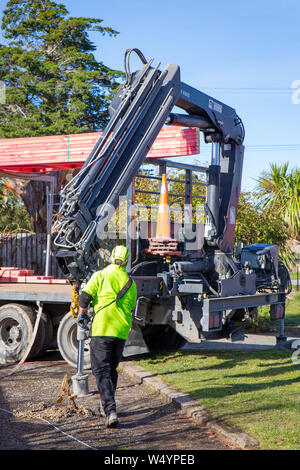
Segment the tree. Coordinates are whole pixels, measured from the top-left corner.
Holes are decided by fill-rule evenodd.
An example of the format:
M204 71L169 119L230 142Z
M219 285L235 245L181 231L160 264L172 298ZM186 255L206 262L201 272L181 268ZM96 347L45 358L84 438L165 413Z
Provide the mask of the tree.
M0 184L0 233L6 233L18 231L30 231L30 219L26 210L24 206L12 191L12 189L5 179L1 177Z
M3 35L7 44L0 44L0 78L6 86L6 104L0 107L0 137L18 137L89 132L101 130L108 122L108 105L113 93L119 85L117 79L122 77L122 73L111 69L95 59L94 54L96 47L90 40L88 34L90 30L115 36L119 33L111 28L102 26L102 19L68 17L68 10L61 4L48 0L9 0L3 13L2 26Z
M265 172L258 180L258 189L260 196L260 201L259 206L263 209L267 209L276 213L284 219L289 228L291 237L297 237L299 240L300 230L300 169L296 168L292 169L289 173L288 168L288 163L284 163L283 165L270 164L270 172Z
M103 25L103 20L99 19L79 17L71 17L64 5L48 0L9 0L4 11L1 26L5 43L0 45L0 80L4 82L6 89L6 102L0 106L0 138L79 133L101 131L109 121L108 106L114 93L118 87L123 76L122 72L112 70L101 62L97 61L94 55L96 47L89 38L88 32L92 30L104 35L116 36L118 32L111 28ZM44 233L46 224L45 212L45 189L43 183L10 179L9 183L16 193L20 195L30 214L34 231ZM65 173L57 172L57 177L62 187L65 182Z

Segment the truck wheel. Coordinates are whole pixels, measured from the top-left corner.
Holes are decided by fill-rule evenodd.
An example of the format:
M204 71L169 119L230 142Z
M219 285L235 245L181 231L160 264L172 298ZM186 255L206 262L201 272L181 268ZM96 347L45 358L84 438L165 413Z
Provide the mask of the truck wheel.
M13 304L7 304L0 307L0 362L3 364L7 364L20 361L29 345L32 340L36 315L33 309L27 305L17 304L11 303ZM39 354L45 342L45 325L41 320L40 322L35 341L27 358L33 358Z
M171 326L167 325L146 325L143 330L143 336L146 344L150 352L153 351L162 350L169 351L173 350L177 350L184 346L186 340L174 330Z
M64 360L71 366L76 368L77 366L78 343L77 340L77 322L75 317L74 319L69 311L61 320L58 328L57 337L57 343L61 354ZM90 340L86 340L85 343L83 358L83 369L91 369L90 357L90 353L89 344Z

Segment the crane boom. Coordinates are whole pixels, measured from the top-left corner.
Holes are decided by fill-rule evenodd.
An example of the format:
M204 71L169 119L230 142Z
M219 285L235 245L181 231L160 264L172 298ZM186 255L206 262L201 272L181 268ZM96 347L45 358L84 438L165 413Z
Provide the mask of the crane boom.
M151 62L144 61L144 65L139 72L129 75L126 83L115 97L110 108L111 120L77 176L62 190L62 203L59 216L59 221L55 229L58 231L54 243L59 249L57 257L61 269L70 280L83 281L95 265L94 255L99 247L97 240L97 227L102 223L107 223L107 214L110 207L118 208L119 196L125 192L144 160L148 152L176 101L180 90L180 71L177 65L169 64L162 72L157 68L151 67Z

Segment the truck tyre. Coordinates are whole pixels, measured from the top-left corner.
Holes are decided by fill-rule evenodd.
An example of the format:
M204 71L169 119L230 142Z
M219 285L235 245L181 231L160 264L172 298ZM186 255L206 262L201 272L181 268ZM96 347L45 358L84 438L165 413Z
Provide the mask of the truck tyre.
M3 364L7 364L20 361L29 345L32 340L36 316L33 308L27 305L17 304L12 303L10 304L6 304L0 307L0 362ZM46 333L44 324L41 320L40 322L35 341L27 358L32 358L37 356L40 352L45 342Z
M162 350L169 351L173 350L177 350L184 346L186 340L174 330L171 326L167 325L146 325L143 329L142 333L143 333L144 340L150 352L153 351Z
M57 335L57 342L59 350L63 358L67 363L73 367L77 368L77 356L78 352L77 331L77 320L68 312L61 320L58 328ZM91 369L90 357L90 353L89 344L90 340L89 339L84 342L83 369Z

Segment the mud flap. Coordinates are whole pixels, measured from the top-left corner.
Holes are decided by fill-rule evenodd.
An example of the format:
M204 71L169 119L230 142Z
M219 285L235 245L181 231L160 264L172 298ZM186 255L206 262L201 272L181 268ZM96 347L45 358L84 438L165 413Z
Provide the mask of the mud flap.
M133 324L129 334L129 336L125 344L123 355L125 357L136 355L140 354L149 353L149 350L145 343L140 327L136 324Z

